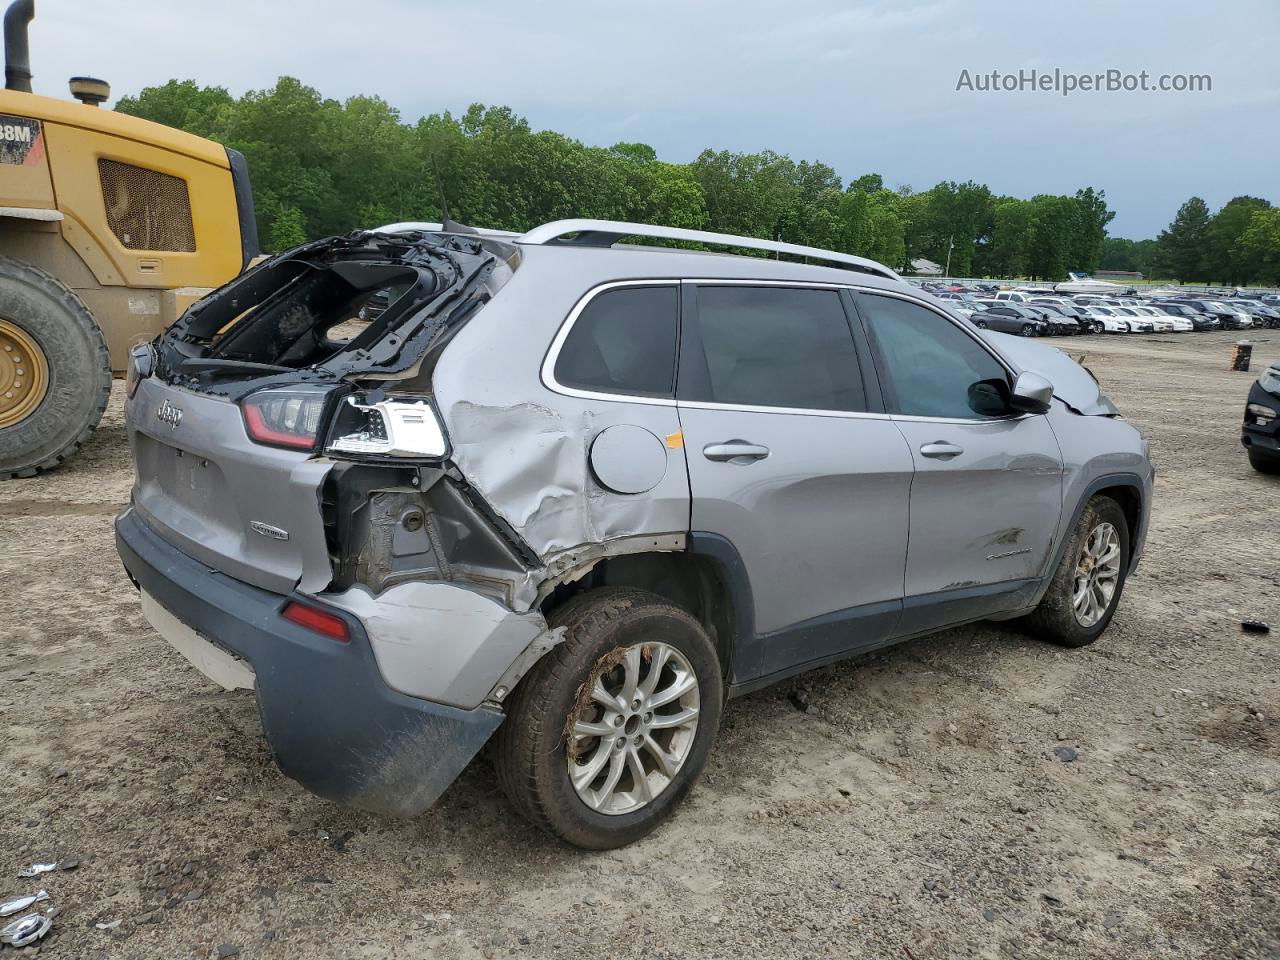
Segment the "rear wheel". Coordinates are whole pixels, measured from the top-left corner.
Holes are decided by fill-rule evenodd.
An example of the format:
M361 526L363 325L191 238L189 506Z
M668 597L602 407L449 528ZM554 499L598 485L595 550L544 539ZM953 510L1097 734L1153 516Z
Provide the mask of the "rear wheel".
M1024 621L1032 633L1057 644L1070 647L1080 647L1092 643L1108 626L1119 602L1127 574L1130 552L1128 523L1120 506L1111 498L1099 495L1092 498L1081 513L1048 589L1037 608Z
M46 272L7 257L0 258L0 478L28 477L61 464L89 438L100 420L110 394L111 378L108 353L101 331L80 298Z
M515 809L536 825L578 847L607 850L641 839L670 815L695 782L713 745L724 695L720 667L713 643L701 625L687 612L648 592L627 588L605 588L582 595L551 615L549 624L566 628L565 639L539 662L521 682L508 704L508 717L496 736L493 756L500 783Z

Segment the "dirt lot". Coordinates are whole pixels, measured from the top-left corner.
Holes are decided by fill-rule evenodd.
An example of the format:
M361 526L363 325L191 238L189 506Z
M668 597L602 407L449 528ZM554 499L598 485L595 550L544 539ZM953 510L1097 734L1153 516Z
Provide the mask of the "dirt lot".
M1058 342L1086 359L1120 407L1148 434L1160 474L1146 559L1107 635L1091 649L1064 652L992 624L964 628L816 673L732 703L704 780L674 822L637 846L609 854L578 853L535 832L510 813L487 766L475 763L429 815L399 823L336 808L307 794L272 767L250 696L220 693L150 631L112 548L111 518L128 497L130 470L118 395L96 440L72 465L50 476L0 486L0 719L5 730L0 810L0 894L34 889L16 871L39 854L79 858L78 868L41 878L62 911L40 954L65 957L267 957L764 957L1280 957L1280 687L1276 637L1241 633L1246 616L1280 625L1280 480L1252 473L1237 440L1249 375L1226 372L1232 334L1187 334ZM1257 349L1254 365L1280 359L1280 336ZM1054 757L1058 745L1078 751L1074 763Z

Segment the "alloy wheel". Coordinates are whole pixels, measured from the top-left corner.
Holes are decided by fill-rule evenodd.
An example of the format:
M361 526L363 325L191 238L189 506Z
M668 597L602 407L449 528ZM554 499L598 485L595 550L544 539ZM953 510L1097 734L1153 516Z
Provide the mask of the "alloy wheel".
M688 758L694 744L699 718L699 686L697 677L687 658L674 646L660 642L647 642L617 649L603 659L603 668L587 679L566 731L567 772L577 795L591 810L608 815L631 813L648 805L669 786Z
M1075 572L1072 605L1077 622L1085 628L1093 627L1100 621L1110 607L1119 584L1121 552L1119 533L1110 522L1102 522L1091 531L1082 548Z

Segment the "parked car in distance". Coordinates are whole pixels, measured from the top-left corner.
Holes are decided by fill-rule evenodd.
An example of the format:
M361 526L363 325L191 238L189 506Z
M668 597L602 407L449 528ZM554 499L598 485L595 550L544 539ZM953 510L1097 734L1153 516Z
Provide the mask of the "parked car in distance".
M1217 329L1221 328L1221 322L1216 315L1209 313L1205 308L1194 305L1188 302L1176 300L1157 300L1151 305L1172 316L1181 316L1191 321L1194 330L1201 331Z
M1256 471L1269 474L1280 474L1280 362L1268 367L1250 388L1242 428L1242 442L1246 449L1250 463Z
M1217 319L1222 329L1245 329L1246 316L1218 301L1209 299L1188 298L1181 301Z
M1101 306L1086 306L1085 309L1090 317L1095 319L1102 324L1104 333L1135 333L1140 332L1136 321L1132 321L1115 315L1114 308Z
M972 317L973 322L980 328L1026 337L1047 336L1051 331L1049 325L1036 314L1027 311L1020 305L1012 302L991 299L976 301L987 309L978 317Z
M1149 323L1149 329L1154 332L1172 332L1174 328L1172 321L1168 321L1154 316L1148 316L1139 312L1139 308L1131 306L1118 306L1111 309L1116 316L1122 319L1136 323ZM1139 332L1145 332L1139 327Z
M1280 326L1280 312L1264 304L1260 300L1236 299L1235 300L1223 301L1226 305L1234 307L1244 312L1250 316L1254 326L1269 329Z
M1132 312L1142 317L1150 318L1156 326L1156 330L1162 332L1192 332L1194 328L1190 320L1180 316L1171 316L1156 307L1139 305L1127 308Z
M219 684L253 690L271 752L286 774L330 800L385 814L414 815L429 807L485 745L515 812L580 848L607 849L638 840L670 816L697 780L715 743L725 699L851 655L979 619L1019 619L1034 636L1075 648L1095 641L1111 620L1146 538L1154 476L1146 444L1085 370L1049 346L974 328L879 264L850 255L749 238L610 221L566 220L507 237L402 226L312 242L267 260L203 299L155 341L132 350L124 413L137 468L130 504L116 520L117 548L153 627ZM327 337L391 282L406 289L351 342ZM806 262L624 245L630 237L804 257Z
M1094 320L1086 315L1081 308L1068 302L1051 302L1041 299L1034 299L1028 305L1056 314L1060 317L1068 319L1073 323L1074 329L1066 332L1081 334L1088 334L1101 332L1101 326Z

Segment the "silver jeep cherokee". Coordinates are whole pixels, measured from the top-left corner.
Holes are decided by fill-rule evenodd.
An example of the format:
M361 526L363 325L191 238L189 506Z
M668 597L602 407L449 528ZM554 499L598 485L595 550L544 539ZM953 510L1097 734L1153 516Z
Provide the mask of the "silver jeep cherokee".
M688 792L711 751L725 699L835 660L974 620L1021 618L1033 634L1070 647L1091 643L1109 623L1146 535L1154 475L1144 442L1082 369L1052 347L980 331L878 263L829 251L673 228L576 219L517 234L405 224L307 244L267 261L195 305L159 339L133 351L126 416L138 473L130 505L116 521L118 549L153 626L214 681L255 690L267 738L283 771L323 797L369 810L409 816L430 806L487 742L511 804L533 823L583 848L617 847L650 832ZM706 253L708 247L763 249L774 258ZM357 319L375 295L386 310Z

